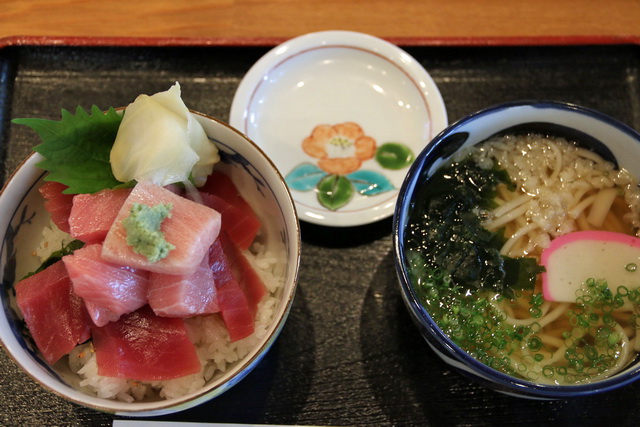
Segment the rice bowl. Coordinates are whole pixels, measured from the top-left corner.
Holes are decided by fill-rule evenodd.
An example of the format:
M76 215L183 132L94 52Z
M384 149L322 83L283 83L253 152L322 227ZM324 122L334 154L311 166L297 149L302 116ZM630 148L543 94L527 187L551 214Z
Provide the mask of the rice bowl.
M164 385L164 389L151 392L149 387L143 393L139 383L132 385L122 381L107 381L96 376L91 356L78 358L82 363L72 363L73 369L67 364L59 363L52 367L47 365L23 333L20 320L10 302L9 285L38 265L38 256L44 256L51 244L62 236L52 230L37 189L44 175L35 165L41 160L39 154L31 154L7 182L0 197L3 206L9 214L2 217L0 228L4 232L1 269L5 286L2 294L4 310L0 318L0 335L6 351L29 375L46 388L76 403L99 410L126 415L147 416L166 414L186 409L206 401L226 391L250 372L273 344L284 324L292 304L296 286L300 246L299 228L294 206L282 178L273 165L260 149L233 128L212 118L193 112L194 116L203 127L209 139L217 145L223 158L220 169L231 178L252 203L265 226L257 244L251 248L250 259L254 267L261 271L269 290L269 297L262 302L256 322L256 333L244 340L211 351L210 345L228 339L219 327L219 319L211 318L192 319L189 323L189 338L198 342L198 352L203 364L202 372L195 378L176 380ZM86 348L79 347L75 355L81 354ZM75 374L72 369L80 370L82 376ZM202 328L208 328L209 333L202 333ZM39 242L49 242L39 246Z

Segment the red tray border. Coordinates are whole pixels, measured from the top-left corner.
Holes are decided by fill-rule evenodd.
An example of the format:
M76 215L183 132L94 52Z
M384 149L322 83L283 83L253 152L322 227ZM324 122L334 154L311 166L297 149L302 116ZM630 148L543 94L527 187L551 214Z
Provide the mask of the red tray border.
M138 46L158 47L169 46L275 46L289 39L289 37L216 37L212 38L166 37L159 38L149 37L89 37L67 36L13 36L0 39L0 48L12 46L113 46L117 47ZM554 46L577 45L601 45L640 44L640 36L581 36L543 36L521 37L452 37L448 38L428 37L389 37L384 39L397 45L404 46L450 46L454 47L497 46Z

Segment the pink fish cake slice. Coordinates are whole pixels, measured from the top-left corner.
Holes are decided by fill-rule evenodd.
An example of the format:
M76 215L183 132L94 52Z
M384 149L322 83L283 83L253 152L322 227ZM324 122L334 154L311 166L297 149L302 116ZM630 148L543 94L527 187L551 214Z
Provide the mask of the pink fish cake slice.
M219 234L221 223L221 215L216 211L210 208L182 197L162 187L146 183L139 183L134 188L120 210L103 243L102 256L104 260L118 264L138 268L157 273L180 275L186 275L195 272L204 256ZM135 203L143 204L151 207L160 204L172 204L171 215L162 222L161 230L164 234L165 240L175 246L164 259L151 263L146 257L135 252L133 248L126 243L126 231L121 221L130 214L130 208Z

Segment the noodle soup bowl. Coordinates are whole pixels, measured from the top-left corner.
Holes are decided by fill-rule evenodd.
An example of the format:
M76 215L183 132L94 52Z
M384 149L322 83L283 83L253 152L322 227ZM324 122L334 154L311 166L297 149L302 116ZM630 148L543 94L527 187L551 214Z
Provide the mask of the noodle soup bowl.
M452 124L433 139L417 157L402 185L393 222L393 238L395 263L403 299L413 320L431 348L452 368L493 390L520 397L535 399L564 399L609 391L627 385L640 377L640 359L636 355L627 366L608 377L568 384L555 381L539 381L534 374L526 380L492 368L472 356L460 347L439 325L422 303L422 295L411 271L411 263L409 259L410 222L412 213L420 206L419 194L428 184L428 179L442 166L451 163L452 157L494 136L533 133L564 138L599 155L619 168L624 168L636 177L640 176L640 135L628 126L597 111L566 103L539 101L506 103L488 108L472 114Z
M3 306L0 312L0 337L5 351L29 377L54 394L71 402L96 410L126 416L154 416L178 412L208 401L227 391L248 375L260 362L277 339L288 317L296 292L300 252L300 231L295 207L283 178L269 158L250 140L229 125L206 115L192 112L211 141L218 146L221 160L214 169L224 173L230 178L261 220L262 229L257 238L261 243L263 257L255 257L259 268L265 268L265 263L280 285L275 287L266 286L271 291L268 311L259 310L266 316L256 325L256 335L235 349L243 354L239 359L230 354L225 371L218 371L194 388L165 399L156 395L141 400L125 401L99 397L86 391L80 377L71 370L65 357L52 366L48 364L30 339L16 307L13 284L27 273L38 267L39 261L34 252L43 238L43 229L51 223L38 189L43 182L45 172L36 166L42 159L38 153L31 154L8 179L0 194L0 205L4 211L0 221L2 240L0 271L3 285L0 295ZM17 138L21 137L23 129L15 129ZM266 282L271 280L261 273Z

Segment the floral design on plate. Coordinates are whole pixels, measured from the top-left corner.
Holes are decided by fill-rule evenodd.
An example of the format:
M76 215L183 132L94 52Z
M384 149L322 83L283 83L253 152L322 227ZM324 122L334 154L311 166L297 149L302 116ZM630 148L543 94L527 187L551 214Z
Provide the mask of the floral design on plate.
M288 179L287 186L294 200L300 220L324 226L343 227L365 225L393 215L399 190L408 170L406 159L418 154L447 124L447 115L443 100L434 81L420 63L399 47L370 35L347 31L323 31L299 36L274 47L256 62L243 78L234 96L229 115L230 124L256 143ZM333 132L342 136L333 138Z
M377 164L384 169L398 170L409 166L415 157L410 148L401 143L387 142L378 147L375 139L365 134L361 126L353 122L346 122L334 125L322 124L316 126L308 137L302 141L302 149L308 156L317 159L316 163L306 162L295 167L286 177L286 182L293 191L316 191L318 202L328 209L336 211L346 205L357 194L364 197L373 196L396 189L390 179L379 171L361 168L366 161L374 159Z

